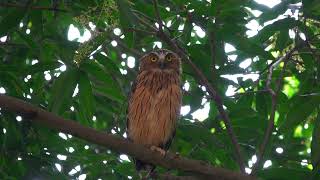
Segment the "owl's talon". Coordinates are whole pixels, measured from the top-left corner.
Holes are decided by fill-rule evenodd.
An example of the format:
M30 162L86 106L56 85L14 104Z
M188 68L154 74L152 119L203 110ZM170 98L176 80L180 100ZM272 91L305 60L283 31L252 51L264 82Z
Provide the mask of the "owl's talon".
M163 156L167 155L166 154L166 151L160 148L155 146L151 146L150 150L151 149L153 151L157 151L158 152Z

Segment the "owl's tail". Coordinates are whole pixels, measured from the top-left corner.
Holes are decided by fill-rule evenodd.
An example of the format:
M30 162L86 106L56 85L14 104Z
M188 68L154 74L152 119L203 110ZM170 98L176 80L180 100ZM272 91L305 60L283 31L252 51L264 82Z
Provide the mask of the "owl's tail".
M151 175L152 175L152 174L154 171L156 166L152 165L153 164L144 163L144 162L139 160L135 160L135 163L136 169L139 173L141 176L140 172L143 170L146 171L147 174L146 175L147 177Z

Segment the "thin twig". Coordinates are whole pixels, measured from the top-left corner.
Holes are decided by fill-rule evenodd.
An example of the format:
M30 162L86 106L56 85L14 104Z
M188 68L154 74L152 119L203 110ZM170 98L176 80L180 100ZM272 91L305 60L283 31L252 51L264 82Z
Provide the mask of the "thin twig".
M263 159L267 145L268 145L270 137L271 137L274 126L275 115L277 103L277 97L280 90L281 90L284 73L288 62L291 57L292 53L296 50L297 47L295 47L290 50L286 55L280 58L276 61L269 67L267 80L266 83L266 90L270 93L271 97L271 110L268 123L268 126L264 134L264 138L257 152L257 160L252 169L252 175L255 175L257 171L260 167L262 165ZM276 84L275 90L272 89L271 85L273 72L274 68L278 66L281 62L284 62L284 65L277 81Z
M320 96L320 93L310 93L306 94L298 95L299 96L305 97L306 96Z
M240 93L235 94L231 96L227 96L230 98L232 98L241 96L251 94L261 93L265 93L269 91L264 89L263 90L249 91L247 91Z
M59 9L54 7L50 7L36 6L31 6L30 9L39 10L44 10L55 11L64 12L68 12L67 10L63 9ZM9 7L14 8L14 7L17 8L25 8L26 6L22 4L5 3L0 3L0 7L6 7L11 8Z
M146 27L152 32L156 32L158 30L152 25L151 25L148 23L143 19L137 16L136 16L140 23Z
M155 21L156 23L156 20L148 16L141 12L136 10L132 10L133 12L134 13L141 16L146 19L149 20L149 21L154 23Z
M258 85L261 79L262 75L266 72L268 72L266 71L278 61L276 60L274 61L273 61L269 64L264 69L258 73L258 79L257 80L253 82L253 85L254 87ZM242 87L241 86L236 89L235 88L235 92L241 89Z
M133 32L139 32L145 34L151 35L155 35L155 33L154 32L146 31L141 29L133 28L126 28L128 29L123 29L131 32L135 31Z

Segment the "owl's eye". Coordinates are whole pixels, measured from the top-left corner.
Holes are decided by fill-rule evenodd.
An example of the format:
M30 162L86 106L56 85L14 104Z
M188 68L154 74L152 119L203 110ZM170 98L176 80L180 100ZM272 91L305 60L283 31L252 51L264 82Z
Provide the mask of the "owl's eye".
M157 60L158 59L154 56L150 57L150 59L152 62L156 62Z
M166 60L170 62L171 60L172 62L172 56L168 55L170 56L166 56Z

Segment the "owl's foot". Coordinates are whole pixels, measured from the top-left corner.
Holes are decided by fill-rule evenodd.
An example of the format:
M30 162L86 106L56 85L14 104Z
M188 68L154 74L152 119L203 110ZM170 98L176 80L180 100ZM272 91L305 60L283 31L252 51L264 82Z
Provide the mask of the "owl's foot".
M139 173L139 179L142 180L146 180L153 179L154 175L154 172L149 172L145 175L141 175L143 174Z
M166 151L160 148L155 146L151 146L151 148L149 148L153 151L157 151L163 156L164 156L166 155Z

